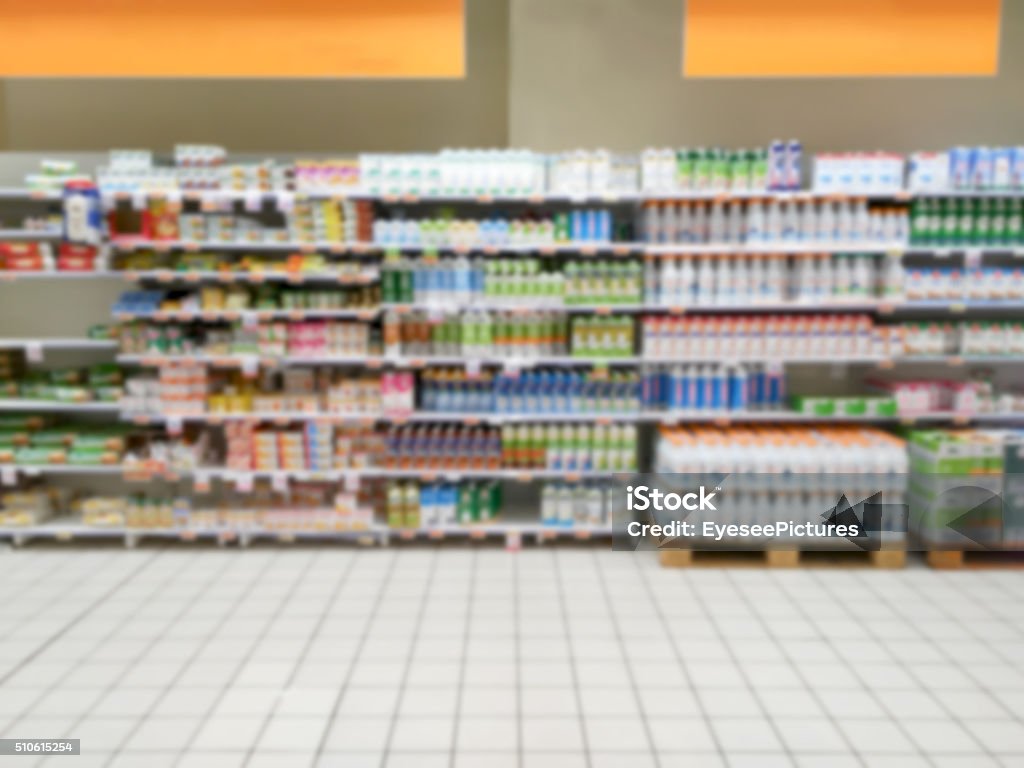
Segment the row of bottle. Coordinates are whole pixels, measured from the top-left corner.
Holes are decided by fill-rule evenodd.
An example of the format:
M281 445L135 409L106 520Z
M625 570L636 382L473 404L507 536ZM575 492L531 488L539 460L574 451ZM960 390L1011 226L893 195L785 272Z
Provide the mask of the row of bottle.
M610 525L616 490L614 486L594 484L545 483L542 489L540 499L540 514L543 525L560 527L587 526L601 527Z
M960 301L968 300L979 301L1024 301L1024 269L1018 268L987 267L967 269L951 268L914 268L906 272L904 292L907 301L945 300Z
M364 191L374 195L401 195L408 194L420 196L441 195L467 196L482 195L521 195L542 194L545 190L547 156L527 150L499 149L447 149L437 153L363 154L359 157L360 180Z
M383 320L384 355L446 355L470 357L489 357L524 358L568 354L570 333L569 319L565 314L537 312L526 314L503 312L488 312L480 310L436 316L430 312L386 313Z
M684 201L644 203L642 214L642 229L645 242L655 244L750 244L856 242L896 243L905 241L909 235L906 208L868 206L866 199L837 201L823 200L786 201L782 200L759 201L699 202Z
M651 360L779 359L827 358L839 361L852 356L885 358L899 355L902 351L902 337L899 326L876 326L869 315L838 314L834 315L780 315L724 317L648 317L643 320L642 356Z
M502 509L502 486L496 482L477 483L469 482L459 484L445 483L422 484L412 481L408 482L392 482L387 485L385 493L385 516L389 527L413 529L432 528L490 522L498 518Z
M373 242L379 245L432 248L517 247L555 245L561 243L607 243L614 239L614 223L609 209L577 209L572 211L539 217L518 218L460 219L437 218L433 219L376 219L373 223Z
M477 376L468 375L463 368L426 370L420 376L420 408L428 412L451 413L543 414L600 413L625 413L638 411L641 407L639 374L633 371L611 372L605 375L564 370L544 370L524 371L517 375L483 373Z
M569 471L635 471L637 464L637 431L634 425L550 424L517 424L500 427L428 426L398 426L390 428L384 438L385 451L382 457L383 465L388 469L450 470L543 469Z
M644 149L641 155L641 187L645 193L712 192L780 190L794 190L800 188L802 150L800 142L794 140L789 142L775 141L767 148L729 150L721 148Z
M972 355L1024 355L1024 323L1017 321L994 321L944 322L928 321L913 323L904 323L903 328L905 355L936 355L953 354Z
M502 464L504 468L527 469L542 469L575 472L620 472L635 471L637 467L637 428L631 424L594 425L590 424L521 424L517 425L504 425L501 429Z
M641 398L644 408L649 410L660 409L673 411L757 411L781 409L785 403L785 378L783 366L777 363L764 364L737 364L681 365L644 372Z
M642 303L641 267L636 261L569 261L558 269L544 270L540 260L533 258L485 260L461 257L417 260L396 258L386 260L382 269L382 295L384 302L402 304L418 303L450 307L464 307L483 300L537 307L605 303Z
M867 255L822 255L791 258L785 256L747 257L699 257L663 258L646 263L644 274L645 293L648 301L657 307L728 306L761 303L778 303L786 301L822 301L833 298L860 299L899 295L902 291L904 271L899 259L889 258L878 261Z
M427 312L387 313L384 318L384 350L386 355L460 355L470 357L493 356L511 358L526 358L568 355L595 357L627 357L633 354L635 347L635 324L631 317L570 317L559 313L533 312L526 314L503 312L492 313L480 310L436 317Z
M936 245L940 246L959 245L991 246L1024 244L1024 201L1020 198L1005 198L966 197L962 198L917 198L911 204L911 220L910 243L917 245Z
M659 429L655 452L655 471L670 473L744 473L748 475L817 474L826 481L829 475L873 473L902 475L908 470L905 442L878 428L842 426L787 426L773 425L717 427L701 425L685 427L663 427Z

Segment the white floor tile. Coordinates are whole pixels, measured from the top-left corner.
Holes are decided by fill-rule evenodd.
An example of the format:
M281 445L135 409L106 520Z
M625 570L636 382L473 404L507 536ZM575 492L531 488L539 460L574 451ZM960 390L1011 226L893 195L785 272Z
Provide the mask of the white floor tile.
M337 719L329 725L325 745L325 752L381 752L386 748L391 726L391 717L363 717L345 716Z
M458 722L456 745L458 752L516 752L519 744L519 724L517 718L474 718L464 717Z
M264 721L258 717L226 716L214 716L204 721L191 747L197 750L237 750L250 748L259 736Z

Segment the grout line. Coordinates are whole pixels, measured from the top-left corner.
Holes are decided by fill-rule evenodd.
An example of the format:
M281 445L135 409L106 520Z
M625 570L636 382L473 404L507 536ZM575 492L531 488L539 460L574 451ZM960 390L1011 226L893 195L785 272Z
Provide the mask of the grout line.
M610 621L617 644L620 650L622 661L630 682L630 687L639 710L643 712L643 704L630 660L623 637L611 593L609 592L603 569L598 561L599 557L596 553L592 553L591 558L597 573L597 579L605 604L608 608ZM653 757L655 765L659 768L662 764L660 756L655 749L654 741L649 722L646 717L640 717L648 744L648 750Z
M884 641L880 641L868 623L862 623L864 631L871 636L873 640L886 650L895 665L907 671L908 676L917 682L917 690L922 691L930 699L956 723L961 723L961 718L955 715L929 686L923 685L917 677L909 670L904 662L890 653ZM998 763L998 758L984 742L976 738L973 732L961 725L961 729L966 733L971 740L980 746L983 752ZM958 662L945 651L941 643L936 643L926 636L922 636L922 641L928 643L937 649L946 659L948 663L960 670ZM900 729L912 744L917 746L915 740L906 733L899 718L899 713L892 712L885 703L884 698L880 696L883 705L899 725ZM864 580L865 587L870 589L880 602L890 606L884 595L879 594L871 587L870 580ZM993 701L1001 706L1001 702L989 692L987 688L979 684L979 688L989 694ZM934 759L925 754L925 759L935 765Z
M522 635L520 621L520 603L521 599L520 588L520 558L518 552L512 559L512 592L513 624L514 628L513 639L515 650L516 690L516 735L517 741L516 760L517 768L524 768L523 727L523 696L522 673L523 662L522 653Z
M577 672L573 640L564 592L561 565L558 551L553 551L551 555L554 563L554 579L557 585L557 593L565 636L569 650L569 660L568 665L572 680L578 714L577 719L583 745L584 760L588 768L592 768L593 763L586 731L584 710L582 704L583 696L579 686L579 678Z
M346 584L355 566L356 558L350 555L347 564L339 576L315 625L309 633L301 650L295 657L295 661L290 674L281 689L286 690L291 688L301 666L305 661L308 651L326 620L329 614L330 608ZM260 734L265 733L280 705L279 699L265 716L261 725ZM248 764L253 758L257 746L255 742L247 749L244 764ZM313 559L313 565L323 560L323 553L319 551ZM325 730L331 726L329 720L325 725Z
M429 566L429 570L423 592L420 598L408 654L399 687L399 691L389 726L384 751L382 757L382 765L386 765L391 752L391 746L395 733L400 711L408 684L409 673L412 666L416 646L426 611L426 607L431 595L430 591L437 571L437 563L439 557L436 551L432 551Z
M142 659L142 652L136 658L126 661L119 674L103 688L103 693L97 698L97 702L117 689L118 685ZM117 637L119 630L129 624L135 617L130 614L111 622L113 626L107 634L96 643L97 646ZM159 595L169 586L173 586L176 574L167 575L153 591L150 600ZM83 714L75 718L71 731L76 730L87 718L88 714ZM46 687L46 696L59 689L60 683L56 682ZM166 550L147 560L143 565L147 569L160 554L166 554ZM153 640L146 646L147 650L157 643L160 637L154 636ZM179 618L180 614L166 621L169 625ZM137 569L130 575L145 577L144 573L140 574ZM117 586L117 590L126 585L122 583ZM24 713L19 719L19 721L25 718ZM37 701L42 700L42 695Z
M467 607L464 622L460 663L452 737L449 764L450 768L455 768L455 762L457 754L459 727L462 711L462 701L464 692L467 662L473 615L473 603L476 592L477 574L477 569L479 554L475 548L472 552L471 567L469 579L470 584L467 596Z
M766 634L773 639L781 650L790 667L814 699L820 712L828 713L829 723L835 723L819 695L818 690L802 673L799 660L794 660L787 648L784 639L780 642L771 631L770 625L746 596L744 585L737 583L731 569L724 569L723 573L726 581L735 591L747 608L748 615L754 617ZM746 671L746 666L737 657L726 637L722 635L716 621L712 617L711 622L715 627L724 646L728 648L730 657L739 670L747 686L751 691L772 727L783 748L792 761L797 761L770 712L765 706L756 688L751 683ZM848 749L847 753L863 765L868 765L847 734L841 727L836 727ZM697 599L703 603L697 591ZM793 601L799 605L799 599Z
M24 666L30 663L54 643L68 633L71 629L88 616L100 605L112 597L115 593L143 571L165 551L161 550L148 557L84 609L77 614L64 627L37 646L35 650L19 662L19 665L0 677L0 686L5 685L10 678Z
M384 595L394 576L398 555L396 551L389 551L387 555L390 560L388 569L377 588L370 613L366 620L365 628L354 653L344 680L338 691L338 695L328 717L327 726L321 736L314 755L318 761L323 754L325 745L336 720L340 706L349 688L355 670L371 632ZM371 557L385 557L384 553L368 553L356 552L355 557L361 560Z
M646 572L645 567L634 564L634 569L639 573L646 592L652 596L651 601L657 617L663 628L664 635L669 639L669 644L687 682L689 689L693 694L698 709L708 731L723 762L728 764L728 757L713 726L714 717L710 716L698 691L694 684L683 654L672 637L671 627L657 598L657 594ZM682 581L686 582L689 591L696 593L695 589L690 588L691 573L685 569L679 571L678 575ZM644 708L644 715L645 722L649 715ZM706 609L701 605L703 612L707 615Z
M280 615L283 608L291 598L312 564L312 557L307 562L305 567L289 588L286 594L282 597L273 613L267 620L259 635L245 654L238 660L236 668L228 680L223 686L220 693L207 709L196 729L189 736L182 754L177 762L180 763L188 749L193 743L201 730L211 717L236 679L248 664L260 642L266 636L268 629ZM268 561L267 566L262 570L257 578L251 581L245 591L244 597L235 604L237 608L244 605L244 601L265 576L273 574L272 564L280 560L279 556ZM226 616L224 621L218 626L218 631L227 621ZM210 634L207 639L213 638Z

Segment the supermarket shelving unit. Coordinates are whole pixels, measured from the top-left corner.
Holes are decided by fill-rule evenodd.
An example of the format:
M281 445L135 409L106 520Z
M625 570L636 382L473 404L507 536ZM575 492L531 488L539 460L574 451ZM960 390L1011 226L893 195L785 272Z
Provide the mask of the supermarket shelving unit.
M130 283L176 286L207 283L365 285L381 279L375 264L386 252L499 255L527 253L555 257L648 257L729 254L875 254L926 257L941 261L962 254L971 259L988 253L1024 257L1024 246L920 246L903 243L856 241L845 243L792 242L748 244L656 245L640 242L582 242L463 247L351 242L233 242L113 238L107 243L113 253L136 252L312 253L361 259L359 272L179 272L170 270L0 273L0 281L120 279ZM184 423L219 424L236 421L285 423L309 422L512 424L541 422L675 424L822 423L927 424L1023 423L1024 413L921 413L891 417L817 416L788 412L652 412L532 414L418 412L357 414L317 413L132 414L108 403L59 403L25 400L0 401L0 411L81 414L118 414L123 421L180 432ZM538 310L574 314L697 314L779 312L851 312L922 317L1021 313L1024 301L833 301L815 304L791 302L674 307L639 304L537 306L484 300L465 307L440 307L424 303L330 310L159 311L115 314L115 320L207 322L343 318L372 322L388 310L443 312L480 308L513 312ZM146 538L245 544L263 538L285 542L300 540L351 540L363 544L386 544L393 540L503 537L513 547L529 536L543 541L565 537L580 539L610 537L610 527L561 527L518 521L411 529L375 525L359 530L295 531L244 529L140 529L85 526L63 517L41 525L0 529L0 537L19 543L34 539L122 538L129 547ZM216 467L162 472L143 467L50 465L29 467L0 466L6 483L19 476L85 476L178 482L188 477L205 486L212 481L250 485L254 479L327 481L356 485L360 479L414 478L453 481L488 478L524 482L546 479L583 480L614 477L614 473L527 469L474 470L369 468L323 472L238 472ZM731 193L491 196L368 194L360 191L308 193L280 190L259 193L219 190L150 195L208 206L229 203L289 205L297 200L362 199L382 206L444 204L491 206L506 204L625 206L651 201L686 200L693 201L771 199L794 201L836 198L811 191ZM698 361L641 357L548 356L510 359L497 356L287 356L190 354L181 356L119 354L116 359L123 365L157 366L184 363L258 371L261 366L334 365L374 369L389 367L415 369L436 365L522 369L534 367L632 366ZM953 356L799 358L783 361L788 365L869 365L884 368L921 364L952 366L1020 364L1015 356ZM73 339L0 339L0 348L110 350L116 342ZM57 201L61 194L0 187L0 200ZM0 229L0 239L56 239L60 232ZM956 190L927 197L1018 197L1021 192L981 192ZM914 199L910 193L852 193L848 195L905 204ZM106 205L143 202L146 195L117 193L104 196Z

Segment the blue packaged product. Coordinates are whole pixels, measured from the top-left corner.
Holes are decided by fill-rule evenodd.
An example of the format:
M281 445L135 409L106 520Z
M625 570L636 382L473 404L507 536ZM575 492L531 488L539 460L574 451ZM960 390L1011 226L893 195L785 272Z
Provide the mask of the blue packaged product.
M993 153L990 147L978 146L973 149L971 153L970 178L969 186L974 189L987 189L992 186L993 178Z
M708 376L703 366L698 366L695 371L694 376L694 398L691 402L691 408L698 410L703 410L706 406L708 400L707 396Z
M727 397L727 377L721 366L716 367L710 378L710 408L713 410L721 410L726 407Z
M612 228L610 211L606 209L602 209L597 212L597 231L598 239L606 242L611 240Z
M67 242L91 245L97 245L101 242L103 217L100 194L96 186L91 182L80 180L66 183L63 190L63 237Z
M437 513L437 487L432 484L425 484L420 487L419 500L421 525L431 525L436 524L438 516Z
M747 376L746 372L742 366L737 366L731 369L729 376L729 388L728 407L734 410L745 410L747 406Z
M791 140L788 145L786 153L785 189L796 190L800 189L801 181L802 153L802 147L800 142L796 140Z
M750 407L759 408L765 404L765 375L763 366L759 365L754 365L748 377L748 393L747 400Z
M772 365L766 367L765 376L765 387L766 391L765 396L766 405L770 407L776 407L781 404L785 395L784 390L784 385L783 372L780 366Z
M776 140L771 142L769 149L768 166L768 188L772 190L781 190L785 188L787 172L786 143L782 141Z
M575 241L581 241L585 239L584 234L584 219L581 211L577 210L571 213L570 217L571 235L571 239Z
M951 149L949 154L950 162L950 179L952 188L957 189L965 189L969 187L972 174L971 162L972 160L972 153L970 149L966 147L960 146Z

